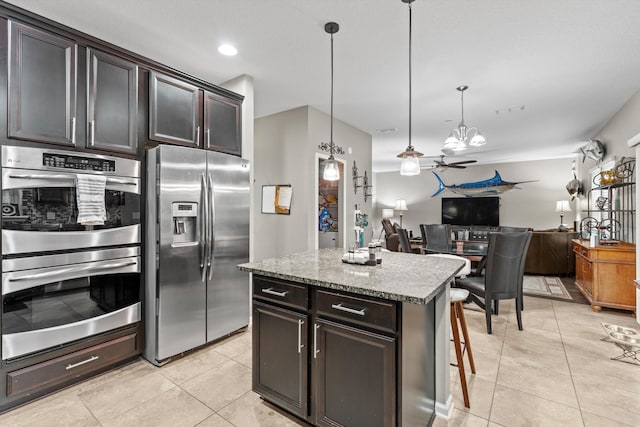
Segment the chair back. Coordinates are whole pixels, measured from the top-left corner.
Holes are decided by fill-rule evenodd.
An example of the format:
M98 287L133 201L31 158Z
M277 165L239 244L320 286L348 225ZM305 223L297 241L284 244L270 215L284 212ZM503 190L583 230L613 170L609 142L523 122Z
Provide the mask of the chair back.
M488 252L486 260L485 289L486 300L489 301L495 299L508 299L522 296L522 284L524 272L525 258L532 234L531 232L506 232L504 233L489 233Z
M395 232L394 228L389 219L384 218L383 220L382 218L382 225L385 233L385 237L389 237L390 235L395 234Z
M402 252L408 253L412 253L411 247L406 229L402 228L397 228L396 230L399 238L400 246Z
M499 232L525 232L530 231L529 228L525 227L521 227L503 226L499 226L497 230Z
M423 240L423 249L429 253L451 253L451 226L448 224L420 224L420 227Z

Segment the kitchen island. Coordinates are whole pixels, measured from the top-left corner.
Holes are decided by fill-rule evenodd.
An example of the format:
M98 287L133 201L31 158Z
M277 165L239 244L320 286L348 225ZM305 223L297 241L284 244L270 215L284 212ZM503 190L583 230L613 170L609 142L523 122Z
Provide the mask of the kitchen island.
M239 269L253 273L253 390L266 400L315 425L411 426L430 425L436 412L446 416L451 408L449 388L449 300L448 283L464 265L464 261L384 251L382 264L373 266L342 263L343 249L322 249L239 265Z

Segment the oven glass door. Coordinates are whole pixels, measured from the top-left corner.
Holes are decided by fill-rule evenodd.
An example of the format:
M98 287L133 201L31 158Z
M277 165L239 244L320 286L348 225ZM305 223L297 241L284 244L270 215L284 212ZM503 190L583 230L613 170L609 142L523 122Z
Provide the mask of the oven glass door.
M8 359L66 343L132 323L140 321L140 256L130 257L7 272L2 273L3 310L2 315L2 359Z
M85 225L77 223L78 213L76 197L76 174L3 168L2 175L2 214L3 256L30 252L51 251L100 246L123 245L140 242L140 183L138 178L120 177L108 177L104 194L106 220L103 225ZM61 238L60 233L68 233L69 239Z

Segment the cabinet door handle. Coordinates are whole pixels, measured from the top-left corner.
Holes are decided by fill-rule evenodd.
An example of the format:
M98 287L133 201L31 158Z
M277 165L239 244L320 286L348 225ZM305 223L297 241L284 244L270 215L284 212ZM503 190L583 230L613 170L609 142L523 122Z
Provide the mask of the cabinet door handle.
M91 134L90 132L91 144L92 146L95 145L95 120L92 120L90 123L90 128Z
M196 131L196 140L195 138L196 146L199 142L200 136L200 126L197 126Z
M71 122L71 142L74 146L75 145L75 141L76 125L76 117L72 117Z
M206 137L206 148L210 148L210 129L208 129L205 131Z
M304 321L302 320L298 320L298 354L301 354L301 351L304 346L302 343L302 326L304 323Z
M264 288L266 289L262 289L261 292L272 295L284 298L287 295L288 291L277 291L272 288Z
M68 364L65 369L67 370L72 369L79 366L92 362L99 359L99 356L92 356L90 358L80 362L73 364Z
M314 349L313 356L315 360L319 351L317 347L317 332L321 325L315 324L314 331Z
M341 311L362 316L365 316L365 308L363 308L359 310L354 309L344 306L342 302L338 304L332 304L331 308Z

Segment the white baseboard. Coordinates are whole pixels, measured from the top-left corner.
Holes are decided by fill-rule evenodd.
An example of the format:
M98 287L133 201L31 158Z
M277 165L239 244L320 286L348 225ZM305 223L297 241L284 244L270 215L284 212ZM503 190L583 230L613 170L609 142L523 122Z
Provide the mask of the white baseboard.
M453 413L454 405L453 398L451 394L449 394L447 401L444 403L437 401L435 405L435 412L437 417L444 419L449 419Z

